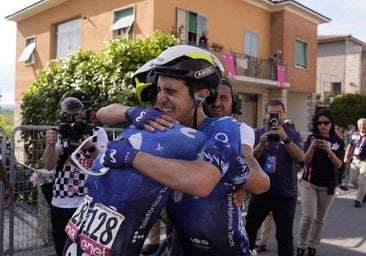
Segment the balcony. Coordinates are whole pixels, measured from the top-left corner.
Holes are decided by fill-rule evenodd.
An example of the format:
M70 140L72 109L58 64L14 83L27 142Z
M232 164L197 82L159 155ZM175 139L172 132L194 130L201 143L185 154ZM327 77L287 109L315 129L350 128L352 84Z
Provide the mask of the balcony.
M235 71L235 76L238 80L242 80L239 78L242 76L253 78L259 80L268 80L274 82L274 84L277 84L277 64L270 58L254 57L245 55L241 53L230 52L222 51L218 51L213 48L208 49L221 61L225 68L225 76L229 76L228 72L229 70L225 60L224 61L223 53L231 55L233 59L233 63ZM284 80L287 84L288 80L288 65L281 63L280 64L284 69Z
M277 63L270 57L265 58L259 57L254 57L235 52L225 50L221 45L217 44L212 44L208 50L214 54L220 61L224 65L225 69L224 75L228 77L233 80L244 81L248 81L254 84L261 84L265 86L277 86L278 82L277 75ZM284 70L283 73L285 85L284 86L288 87L288 65L283 63L279 63ZM233 68L235 71L234 77L229 75L230 68L227 61L224 60L224 55L232 57L232 62Z

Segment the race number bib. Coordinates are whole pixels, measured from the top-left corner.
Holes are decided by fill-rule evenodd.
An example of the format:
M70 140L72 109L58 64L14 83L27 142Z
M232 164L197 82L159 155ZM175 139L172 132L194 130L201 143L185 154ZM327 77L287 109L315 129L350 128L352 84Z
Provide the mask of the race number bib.
M265 165L264 171L267 173L273 173L275 172L276 164L276 156L268 155L267 154Z
M89 207L93 200L93 198L87 195L85 195L83 202L78 208L75 212L72 217L68 222L65 228L65 231L69 237L73 242L75 242L80 229L87 215Z
M83 251L91 255L96 256L102 255L109 256L110 254L110 250L114 242L117 233L125 217L119 213L99 203L96 203L82 228L80 238L80 246Z

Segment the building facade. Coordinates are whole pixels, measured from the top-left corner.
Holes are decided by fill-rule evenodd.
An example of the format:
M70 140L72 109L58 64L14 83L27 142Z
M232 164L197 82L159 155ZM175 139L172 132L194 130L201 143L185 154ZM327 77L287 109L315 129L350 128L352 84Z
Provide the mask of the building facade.
M261 127L263 123L264 105L269 99L279 99L285 103L288 118L294 121L299 131L307 131L309 121L315 109L315 100L317 61L317 25L331 21L330 19L294 1L288 0L279 1L265 0L198 0L192 1L166 0L142 0L138 1L120 0L96 0L92 1L86 0L43 0L6 17L17 23L16 70L15 92L16 116L19 116L19 108L22 98L22 93L27 90L36 77L37 69L45 68L50 60L63 57L79 48L89 49L95 51L100 50L106 40L112 39L120 35L136 39L150 35L156 30L176 34L182 43L199 44L199 39L203 32L207 32L209 50L218 56L226 67L226 75L231 79L235 89L241 95L243 102L243 114L239 119L254 127Z
M366 93L366 43L359 40L349 35L322 35L318 37L318 52L317 83L316 91L319 103L327 105L336 95L343 94L351 94L355 93L364 94Z

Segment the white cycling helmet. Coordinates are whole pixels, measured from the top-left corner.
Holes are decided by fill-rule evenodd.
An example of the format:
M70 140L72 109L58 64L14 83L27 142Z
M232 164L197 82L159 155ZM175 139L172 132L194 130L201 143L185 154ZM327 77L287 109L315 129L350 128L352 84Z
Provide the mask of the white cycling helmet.
M136 93L139 99L144 102L151 101L156 95L157 90L156 86L153 82L153 77L150 72L156 59L152 59L144 64L132 75L131 79L131 83L135 88L136 89Z
M195 46L187 45L176 45L165 50L157 57L153 65L153 72L158 75L166 76L181 79L187 82L187 85L198 83L204 83L208 85L210 89L217 90L224 70L223 66L217 58L217 57L207 50Z

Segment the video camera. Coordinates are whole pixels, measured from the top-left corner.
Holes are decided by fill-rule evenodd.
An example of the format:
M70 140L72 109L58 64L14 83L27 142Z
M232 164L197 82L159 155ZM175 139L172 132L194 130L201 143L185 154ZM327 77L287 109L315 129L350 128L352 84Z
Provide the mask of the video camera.
M75 117L78 113L84 109L83 103L78 99L74 97L66 97L62 102L61 107L63 111L60 118L60 122L58 124L58 129L62 139L72 141L78 141L85 135L89 135L92 130L99 122L96 117L96 113L98 109L95 104L91 104L91 107L86 110L86 116L84 121L75 121Z
M270 130L271 130L274 125L279 124L280 124L279 117L279 113L277 112L270 112L269 115L270 116L269 119L268 123ZM274 134L269 134L268 136L268 140L271 141L279 141L280 139L280 137L278 135Z

